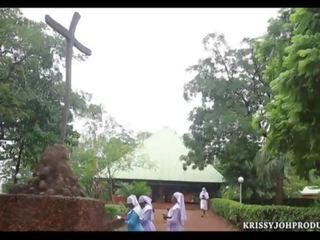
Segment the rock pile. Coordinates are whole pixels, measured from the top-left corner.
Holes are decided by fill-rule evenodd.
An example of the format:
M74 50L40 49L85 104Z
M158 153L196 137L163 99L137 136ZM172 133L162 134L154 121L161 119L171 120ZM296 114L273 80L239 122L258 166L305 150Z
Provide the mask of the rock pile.
M42 155L37 169L32 178L28 182L28 184L19 184L15 186L11 189L10 193L15 194L30 194L71 196L80 196L84 197L76 178L73 174L68 162L69 158L69 152L63 145L57 144L47 148Z

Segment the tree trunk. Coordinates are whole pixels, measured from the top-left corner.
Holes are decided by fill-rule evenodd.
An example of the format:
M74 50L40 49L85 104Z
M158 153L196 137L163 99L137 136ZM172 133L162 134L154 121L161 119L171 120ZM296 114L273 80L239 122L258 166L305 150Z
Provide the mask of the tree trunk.
M110 200L113 202L111 203L115 202L113 200L113 180L111 176L111 171L108 167L108 178L109 190L109 194Z
M114 203L113 194L113 181L110 177L110 179L108 179L109 190L109 194L110 202L111 200L113 204Z
M277 182L276 187L276 191L275 204L281 205L282 203L283 205L284 197L284 192L283 188L284 182L284 178L283 174L281 174L277 177L276 184Z

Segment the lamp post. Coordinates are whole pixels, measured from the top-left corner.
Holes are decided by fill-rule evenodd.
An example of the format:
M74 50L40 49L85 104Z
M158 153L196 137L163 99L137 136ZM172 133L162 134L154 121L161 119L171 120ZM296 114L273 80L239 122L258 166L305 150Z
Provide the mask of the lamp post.
M242 203L242 184L244 181L244 179L241 175L238 179L238 181L240 185L240 203Z
M22 174L18 173L16 175L17 182L21 179L21 175Z

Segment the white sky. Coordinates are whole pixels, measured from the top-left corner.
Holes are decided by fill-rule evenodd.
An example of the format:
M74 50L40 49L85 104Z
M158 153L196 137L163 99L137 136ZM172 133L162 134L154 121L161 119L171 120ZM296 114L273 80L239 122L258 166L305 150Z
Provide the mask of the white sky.
M188 114L193 105L183 100L183 85L192 79L192 75L184 70L195 63L204 55L202 40L208 33L219 32L224 33L229 44L233 47L238 47L243 37L255 37L263 35L266 31L269 19L276 16L279 9L271 8L170 8L77 8L23 8L22 11L27 18L37 21L43 21L46 13L68 29L74 11L80 12L81 18L76 29L75 35L80 42L92 50L92 55L84 62L73 61L72 70L72 90L83 90L93 94L93 102L103 104L105 108L118 122L135 131L147 131L154 132L166 125L181 134L186 132L190 124L187 120Z

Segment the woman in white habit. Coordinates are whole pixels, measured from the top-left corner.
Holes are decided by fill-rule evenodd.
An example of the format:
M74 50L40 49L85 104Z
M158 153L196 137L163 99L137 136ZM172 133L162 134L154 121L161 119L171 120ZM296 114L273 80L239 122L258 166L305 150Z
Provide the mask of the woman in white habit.
M202 216L200 217L204 217L205 214L208 209L208 203L209 195L207 191L206 192L206 188L203 187L201 192L199 196L200 200L200 208L203 212Z
M175 192L172 197L171 201L173 205L169 210L168 214L167 215L163 214L163 218L166 220L167 224L167 230L170 231L183 231L183 227L185 222L187 218L186 213L184 198L183 194L179 192Z
M152 200L150 197L143 195L139 197L139 203L142 209L143 214L142 215L141 223L144 229L144 231L157 231L153 222L154 220L154 216L152 204Z

